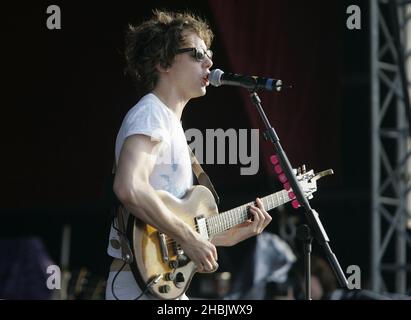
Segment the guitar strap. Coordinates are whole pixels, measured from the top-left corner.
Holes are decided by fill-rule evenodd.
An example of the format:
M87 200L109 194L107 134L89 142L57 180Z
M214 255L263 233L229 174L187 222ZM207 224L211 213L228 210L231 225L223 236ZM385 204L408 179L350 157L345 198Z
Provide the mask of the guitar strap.
M217 204L218 205L220 201L219 197L210 179L206 173L205 173L194 154L191 149L189 145L187 145L188 147L192 165L192 170L194 174L197 179L198 184L202 185L208 188L212 193Z
M130 257L133 257L132 251L130 247L129 242L127 239L127 223L129 219L129 214L122 204L117 201L119 204L116 209L117 225L116 226L120 241L120 243L114 244L110 242L110 244L114 247L116 246L121 248L123 261L130 262ZM187 145L189 153L192 166L192 170L197 181L197 183L206 187L210 190L213 195L218 206L219 202L219 197L211 181L207 174L205 173L190 147L191 146ZM114 162L112 170L112 174L114 175L116 171L116 162Z
M128 263L131 263L133 259L133 254L129 242L127 238L127 222L129 218L129 214L127 210L117 198L113 191L115 202L113 205L114 215L112 215L113 225L117 232L120 242L114 239L109 242L110 246L116 249L121 249L122 260ZM112 174L114 178L116 171L116 161L114 160L112 171ZM114 217L118 218L117 219L117 225L114 221ZM127 271L127 268L123 269Z

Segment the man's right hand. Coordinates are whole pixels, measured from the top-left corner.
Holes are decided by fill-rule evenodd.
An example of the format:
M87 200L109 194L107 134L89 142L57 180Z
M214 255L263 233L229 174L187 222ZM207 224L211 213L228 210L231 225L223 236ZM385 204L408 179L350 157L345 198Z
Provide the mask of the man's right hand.
M193 238L191 239L180 241L179 243L185 253L197 267L197 271L201 273L206 273L213 272L219 267L217 262L218 258L217 251L216 247L209 241L204 239L197 233L193 231Z

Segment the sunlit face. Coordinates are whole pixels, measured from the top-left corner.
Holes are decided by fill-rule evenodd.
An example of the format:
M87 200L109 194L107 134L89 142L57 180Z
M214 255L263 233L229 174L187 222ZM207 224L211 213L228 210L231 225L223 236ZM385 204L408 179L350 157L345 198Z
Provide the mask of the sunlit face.
M211 53L206 46L203 40L194 33L190 32L186 32L184 35L184 44L180 47L181 51L185 51L177 54L172 65L168 71L169 75L169 79L175 87L178 93L186 100L205 95L207 86L209 85L208 76L211 67L213 63L210 57Z

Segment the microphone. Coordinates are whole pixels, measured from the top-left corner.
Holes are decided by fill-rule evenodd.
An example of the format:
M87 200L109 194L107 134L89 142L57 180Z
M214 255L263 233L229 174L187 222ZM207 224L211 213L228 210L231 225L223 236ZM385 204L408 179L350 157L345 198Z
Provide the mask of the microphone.
M274 90L279 91L283 88L282 80L261 77L241 75L232 73L226 73L219 69L215 69L210 72L210 74L208 78L211 85L217 87L223 85L240 86L248 89L252 91L256 91L258 89L263 89L271 91Z

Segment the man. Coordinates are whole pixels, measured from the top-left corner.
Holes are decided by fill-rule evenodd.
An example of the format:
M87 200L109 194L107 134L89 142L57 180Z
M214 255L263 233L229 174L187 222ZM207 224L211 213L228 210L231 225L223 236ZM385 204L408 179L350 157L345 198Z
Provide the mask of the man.
M209 49L214 34L204 21L188 13L183 14L155 11L153 18L136 27L130 27L127 37L126 56L129 71L135 78L146 94L125 116L117 137L115 150L117 167L113 189L118 199L131 214L177 241L181 246L185 253L195 264L198 272L209 272L217 269L217 253L216 246L231 246L254 235L261 233L271 220L259 199L255 200L257 205L249 207L253 219L242 224L215 237L210 241L204 239L168 209L158 196L155 190L165 190L180 199L193 184L191 161L183 128L180 121L183 110L190 99L205 95L212 61L212 53ZM141 292L130 271L111 272L108 279L106 295L106 299L135 299ZM108 254L117 260L121 258L121 252L115 244L118 239L118 233L112 226ZM152 299L151 295L145 294L140 299Z

